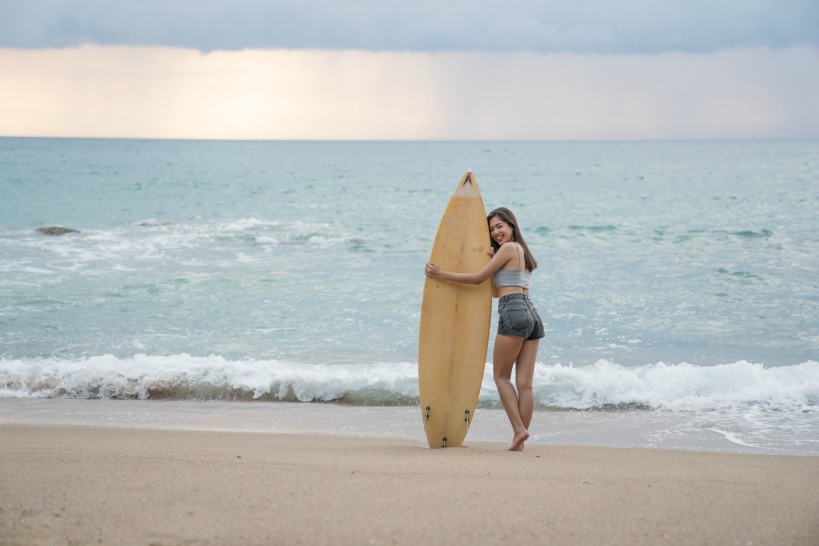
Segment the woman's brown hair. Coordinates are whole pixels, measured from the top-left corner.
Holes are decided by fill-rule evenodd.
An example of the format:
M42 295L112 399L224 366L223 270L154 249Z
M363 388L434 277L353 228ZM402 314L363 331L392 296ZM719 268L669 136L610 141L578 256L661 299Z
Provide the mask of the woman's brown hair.
M530 272L537 268L537 262L525 242L523 236L518 226L517 220L512 212L508 208L500 207L490 212L487 216L488 224L493 217L497 217L507 224L512 228L512 240L520 244L524 252L525 269ZM500 246L495 240L490 238L492 246L496 252Z

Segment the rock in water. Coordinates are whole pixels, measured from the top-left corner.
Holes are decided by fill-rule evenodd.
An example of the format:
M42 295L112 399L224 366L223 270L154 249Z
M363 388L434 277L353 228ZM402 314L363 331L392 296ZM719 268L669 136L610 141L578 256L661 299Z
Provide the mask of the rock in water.
M60 226L44 226L36 229L36 232L41 233L47 235L56 236L63 235L69 233L79 233L79 231L74 229L67 228Z

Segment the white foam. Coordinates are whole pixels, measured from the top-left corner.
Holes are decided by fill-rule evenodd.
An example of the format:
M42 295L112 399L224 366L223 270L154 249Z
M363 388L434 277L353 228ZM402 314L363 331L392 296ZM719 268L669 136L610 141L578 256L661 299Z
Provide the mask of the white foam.
M346 232L337 225L319 222L268 220L251 217L231 220L180 222L168 223L152 219L106 230L84 229L74 237L54 238L35 236L27 232L4 241L24 256L34 251L39 257L35 265L25 260L0 265L0 271L41 274L53 274L59 271L76 271L98 274L100 262L105 264L105 270L133 271L139 268L139 262L155 262L168 259L187 259L189 253L179 252L218 248L227 253L238 252L243 248L259 247L263 252L280 245L302 245L315 248L323 248L346 244L361 237L359 233Z
M709 430L716 433L721 435L728 441L736 445L747 447L759 447L745 442L738 438L735 434L713 427L708 429Z
M104 355L80 359L0 359L0 396L68 397L75 398L131 398L172 397L195 398L234 398L242 391L253 398L328 401L370 404L410 403L418 397L417 364L408 362L312 364L283 360L229 360L217 355L202 357L188 355L152 356L140 353L126 358ZM580 367L538 364L535 371L535 398L538 406L568 409L586 409L625 406L637 406L670 411L693 411L752 408L790 412L819 411L819 363L810 361L795 365L771 368L744 361L707 367L679 364L658 363L637 367L626 367L602 360L591 366ZM500 400L491 375L491 365L487 364L480 392L480 402L496 406Z
M55 273L54 271L40 268L23 265L23 264L8 263L0 265L0 272L8 273L12 272L31 273L35 274L52 275Z
M183 392L192 397L231 398L237 390L251 392L254 399L269 395L274 398L304 401L325 401L336 400L358 393L381 393L380 398L418 396L416 365L405 363L367 365L326 365L304 364L281 360L227 360L220 356L197 357L186 354L167 356L152 356L138 354L129 358L119 358L112 355L96 356L81 360L39 359L34 360L0 359L0 390L11 396L94 398L148 398L159 393Z
M258 228L265 228L278 227L281 225L279 221L275 220L269 221L250 217L252 218L242 219L226 223L222 227L223 232L240 232L250 230L254 230Z
M637 405L675 411L695 411L731 408L754 405L769 409L792 411L819 409L819 362L809 361L797 365L768 368L760 364L743 361L712 366L695 366L687 363L673 364L659 363L636 367L625 367L602 359L590 367L556 366L537 366L535 375L536 399L540 405L579 409L625 405Z

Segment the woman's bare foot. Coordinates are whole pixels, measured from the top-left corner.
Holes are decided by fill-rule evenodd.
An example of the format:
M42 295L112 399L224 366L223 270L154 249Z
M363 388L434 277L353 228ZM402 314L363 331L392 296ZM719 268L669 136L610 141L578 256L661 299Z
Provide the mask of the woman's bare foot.
M514 436L512 444L508 450L511 451L522 451L524 442L529 438L529 434L527 430L523 429Z

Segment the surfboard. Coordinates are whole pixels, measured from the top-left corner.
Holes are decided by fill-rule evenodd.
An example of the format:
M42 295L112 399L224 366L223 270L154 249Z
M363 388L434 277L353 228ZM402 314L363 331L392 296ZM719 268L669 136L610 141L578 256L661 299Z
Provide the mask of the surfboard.
M486 363L492 300L490 279L477 286L426 277L422 302L419 335L418 376L422 417L429 448L457 447L462 445L473 419ZM477 182L472 172L468 171L458 183L443 214L431 251L430 260L446 271L473 272L480 270L489 260L490 240L484 205Z

